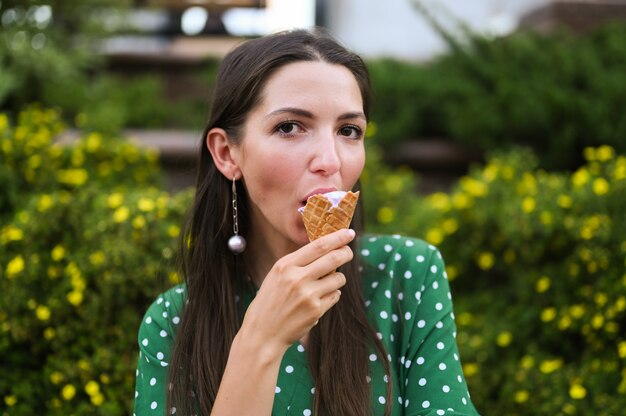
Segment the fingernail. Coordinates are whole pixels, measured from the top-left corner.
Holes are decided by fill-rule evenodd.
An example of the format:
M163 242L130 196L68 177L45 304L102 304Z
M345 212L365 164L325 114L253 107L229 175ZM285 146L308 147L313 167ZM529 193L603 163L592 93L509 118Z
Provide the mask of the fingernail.
M348 229L348 231L351 236L351 237L355 237L356 233L355 230L351 229Z

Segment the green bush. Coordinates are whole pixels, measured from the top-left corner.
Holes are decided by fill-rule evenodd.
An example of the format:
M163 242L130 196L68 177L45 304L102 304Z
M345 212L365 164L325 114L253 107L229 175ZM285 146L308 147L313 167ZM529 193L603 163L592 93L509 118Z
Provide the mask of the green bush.
M474 402L483 413L503 415L550 414L619 415L626 404L626 214L626 156L616 156L613 147L585 148L586 164L572 174L552 173L537 169L537 159L528 151L494 155L484 167L476 167L464 177L450 194L437 193L421 199L411 195L411 182L405 181L403 186L378 188L378 199L401 209L412 208L414 213L396 219L380 214L372 228L382 232L407 232L420 236L439 246L447 261L447 274L452 283L457 312L458 340ZM383 204L378 212L388 209Z
M451 51L427 63L417 64L388 60L369 62L376 98L372 117L382 133L375 139L385 145L427 137L441 137L486 151L522 145L531 146L539 156L541 168L574 169L584 162L580 156L585 147L610 145L620 152L626 152L626 123L622 114L626 99L626 23L616 23L603 26L585 35L576 35L563 31L545 35L529 32L519 32L504 38L490 38L466 32L467 40L461 42L446 34Z
M53 111L31 110L20 115L19 122L12 128L5 115L0 115L0 174L2 178L0 224L0 353L5 364L0 369L0 413L16 415L51 414L127 414L131 408L137 352L136 336L139 320L156 293L178 280L172 264L181 219L189 201L188 192L173 196L161 191L156 153L136 148L122 139L109 138L93 133L68 146L55 145L51 140L61 128Z

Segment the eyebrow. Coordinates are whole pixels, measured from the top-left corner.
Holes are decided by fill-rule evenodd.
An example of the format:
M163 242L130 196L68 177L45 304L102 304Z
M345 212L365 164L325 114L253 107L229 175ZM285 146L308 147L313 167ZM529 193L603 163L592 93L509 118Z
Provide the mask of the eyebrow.
M274 116L283 114L288 113L297 115L311 119L315 118L313 113L303 109L295 107L284 107L273 111L266 115L266 119ZM337 120L344 120L349 119L360 118L366 121L366 118L363 112L348 112L339 116Z

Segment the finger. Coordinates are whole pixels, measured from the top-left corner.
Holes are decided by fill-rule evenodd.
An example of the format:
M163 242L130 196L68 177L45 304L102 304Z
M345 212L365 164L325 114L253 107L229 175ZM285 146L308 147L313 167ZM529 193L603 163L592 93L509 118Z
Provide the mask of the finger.
M354 230L348 229L341 229L320 238L304 246L290 255L295 263L304 266L309 264L324 255L348 244L355 238L355 234Z
M333 306L340 300L341 295L341 291L340 290L336 290L326 295L320 299L322 312L323 310L322 316Z
M344 274L340 272L333 272L315 281L310 283L315 296L317 296L321 298L329 294L330 294L344 286L346 282L346 279Z
M303 268L304 274L306 278L315 280L334 272L341 266L353 260L354 254L349 246L343 246L324 255Z

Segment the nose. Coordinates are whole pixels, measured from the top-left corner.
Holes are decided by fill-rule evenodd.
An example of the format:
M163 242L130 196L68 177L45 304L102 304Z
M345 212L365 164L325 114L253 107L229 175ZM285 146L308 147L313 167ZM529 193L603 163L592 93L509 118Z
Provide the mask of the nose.
M310 167L311 171L315 173L320 173L326 176L328 176L338 172L341 166L341 161L335 138L333 134L326 134L322 137L318 137L317 142L314 148L314 152Z

